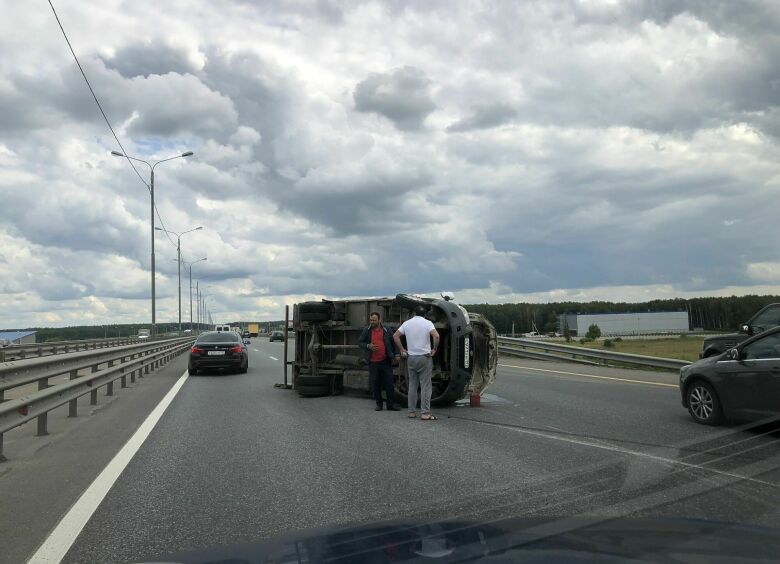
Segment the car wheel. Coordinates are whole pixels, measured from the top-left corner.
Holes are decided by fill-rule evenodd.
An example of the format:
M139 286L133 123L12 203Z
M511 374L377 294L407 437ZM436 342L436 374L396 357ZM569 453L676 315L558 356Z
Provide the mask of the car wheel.
M687 391L687 401L689 413L697 423L708 425L716 425L720 423L722 419L722 411L719 399L712 386L704 381L700 380L691 384Z
M193 376L198 374L198 370L194 368L188 368L188 375Z
M248 371L248 361L240 368L239 372L242 373L247 373Z

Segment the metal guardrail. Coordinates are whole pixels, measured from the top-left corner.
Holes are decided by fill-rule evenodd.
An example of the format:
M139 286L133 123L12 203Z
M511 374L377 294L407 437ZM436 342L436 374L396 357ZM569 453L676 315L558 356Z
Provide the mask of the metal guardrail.
M77 417L77 399L90 393L90 405L97 405L99 388L106 387L106 396L113 396L114 381L121 380L121 388L127 387L127 375L132 383L190 348L194 338L186 337L170 340L146 342L142 344L112 349L78 353L64 357L59 355L0 364L0 438L0 461L6 460L3 454L3 433L37 418L37 435L46 435L48 412L69 403L69 417ZM19 398L2 402L6 390L38 382L38 391ZM55 385L49 385L49 378L69 375L69 381ZM79 371L89 369L91 373L79 376Z
M67 353L100 348L119 346L132 343L139 342L137 336L133 337L64 341L57 341L38 343L26 345L11 345L6 347L0 348L0 362L36 357Z
M624 364L673 370L677 370L691 363L683 360L652 357L643 355L597 350L536 340L505 337L498 337L499 353L530 358L576 362L591 364L605 364L610 361Z

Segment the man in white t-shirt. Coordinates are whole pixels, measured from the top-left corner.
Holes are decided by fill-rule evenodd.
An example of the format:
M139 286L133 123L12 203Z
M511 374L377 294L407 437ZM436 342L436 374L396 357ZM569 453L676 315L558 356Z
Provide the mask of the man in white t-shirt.
M421 407L421 419L427 421L437 419L431 412L433 358L437 352L440 338L432 322L424 317L426 310L424 306L417 306L414 310L414 317L404 322L398 329L393 336L397 347L402 357L407 358L408 382L408 414L410 418L416 417L417 391L419 385L421 395L420 399ZM401 340L402 335L406 336L407 348L403 347ZM434 341L431 349L431 337Z

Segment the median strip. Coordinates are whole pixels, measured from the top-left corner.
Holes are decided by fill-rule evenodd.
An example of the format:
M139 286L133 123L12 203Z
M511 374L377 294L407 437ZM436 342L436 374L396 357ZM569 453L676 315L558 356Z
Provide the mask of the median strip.
M615 377L603 376L582 373L578 373L555 370L537 368L524 366L501 364L497 365L501 367L557 374L582 377L596 379L622 382L626 383L650 385L653 386L674 388L676 389L680 387L676 384L672 384L632 379Z

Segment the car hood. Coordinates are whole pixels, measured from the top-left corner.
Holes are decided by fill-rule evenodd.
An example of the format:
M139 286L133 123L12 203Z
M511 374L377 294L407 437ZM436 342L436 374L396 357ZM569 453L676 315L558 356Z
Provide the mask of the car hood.
M713 342L730 341L739 342L744 340L749 337L746 333L735 332L734 333L722 334L708 337L703 340L705 345Z
M612 562L662 561L699 562L754 559L772 561L780 554L780 529L689 519L582 517L567 517L560 519L520 518L486 522L458 521L437 522L405 521L356 527L340 527L300 533L260 543L215 547L154 557L140 562L159 562L195 564L282 562L455 562L592 562L595 556L599 561Z
M703 358L691 364L684 367L683 370L688 373L694 372L698 370L707 366L712 365L723 358L725 354L725 352L718 355L714 355L709 357Z

